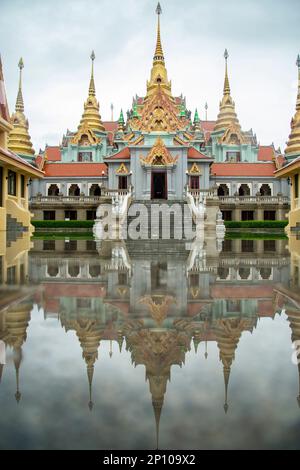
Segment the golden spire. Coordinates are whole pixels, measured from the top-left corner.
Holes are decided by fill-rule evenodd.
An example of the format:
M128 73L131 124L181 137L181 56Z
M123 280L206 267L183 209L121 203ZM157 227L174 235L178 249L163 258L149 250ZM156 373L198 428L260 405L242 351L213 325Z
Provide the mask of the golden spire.
M291 133L289 137L285 151L286 157L292 159L298 157L300 154L300 54L297 58L296 64L298 68L298 89L296 105L296 112L291 122Z
M80 124L77 131L88 131L88 130L101 132L105 132L105 129L103 125L99 111L99 104L96 98L96 92L94 78L94 66L95 54L93 50L90 57L92 62L91 71L91 75L89 87L89 95L87 100L84 105L84 110Z
M19 85L17 97L16 101L15 112L12 116L11 119L13 126L13 128L10 133L9 138L8 148L12 151L22 156L32 158L35 152L32 146L31 139L29 132L29 125L27 120L24 114L24 102L22 92L22 71L24 67L24 63L22 58L21 58L18 65L20 71L19 74Z
M235 104L231 96L230 92L230 88L228 74L228 59L229 55L227 49L225 49L224 57L225 59L225 76L223 93L223 97L220 103L220 110L214 130L217 131L222 130L226 130L229 126L234 125L240 129L240 125L235 111Z
M18 92L15 109L17 113L17 111L24 112L24 103L22 93L22 70L24 67L23 59L21 57L18 66L20 70L19 75L19 87Z
M227 50L226 48L224 53L225 63L225 74L224 89L223 94L226 95L230 95L230 87L228 75L228 59L229 55Z
M92 386L94 371L94 365L90 364L88 364L87 367L87 371L89 386L89 402L88 406L90 411L92 411L94 404L92 400Z
M92 61L91 72L91 76L89 90L89 96L95 96L96 94L94 79L94 66L95 54L93 50L90 57Z
M151 72L151 77L149 82L147 82L147 97L151 96L161 86L167 94L171 97L171 82L168 81L167 71L165 66L165 62L162 45L161 38L160 16L162 13L162 8L159 2L156 9L156 13L158 17L157 26L157 33L156 46L154 55L153 60L153 66Z
M164 64L164 58L161 40L160 27L160 16L162 12L161 6L159 2L157 6L156 12L158 16L157 35L157 39L155 52L153 60L153 64L155 64L157 62L163 62Z
M21 347L16 347L18 348L14 348L14 361L16 376L16 389L15 398L17 402L18 403L19 403L21 398L21 394L19 388L19 374L20 366L22 359L22 351Z

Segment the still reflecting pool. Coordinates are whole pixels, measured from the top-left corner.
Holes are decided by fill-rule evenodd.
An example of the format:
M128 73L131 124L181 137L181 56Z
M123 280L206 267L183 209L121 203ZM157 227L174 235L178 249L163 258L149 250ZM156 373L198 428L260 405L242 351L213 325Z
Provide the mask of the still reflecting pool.
M7 449L208 449L300 448L300 370L293 344L300 350L300 240L226 240L220 253L213 240L191 244L171 242L96 242L92 240L29 240L24 233L24 237L10 242L0 241L0 448Z

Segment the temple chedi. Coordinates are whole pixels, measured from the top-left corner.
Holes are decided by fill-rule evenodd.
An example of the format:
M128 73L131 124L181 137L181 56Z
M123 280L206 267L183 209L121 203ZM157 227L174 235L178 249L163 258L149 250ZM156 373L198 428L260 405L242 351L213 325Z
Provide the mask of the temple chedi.
M33 162L35 152L32 145L31 138L29 134L29 124L27 119L24 113L24 103L22 89L22 71L24 67L23 59L21 58L18 65L20 71L19 74L19 87L16 102L15 109L15 113L12 114L11 119L13 126L13 128L10 133L8 146L11 151L17 154L23 158Z
M285 155L288 160L292 160L300 156L300 55L298 55L296 64L298 68L298 91L296 105L296 112L291 122L291 133L289 137L285 151Z

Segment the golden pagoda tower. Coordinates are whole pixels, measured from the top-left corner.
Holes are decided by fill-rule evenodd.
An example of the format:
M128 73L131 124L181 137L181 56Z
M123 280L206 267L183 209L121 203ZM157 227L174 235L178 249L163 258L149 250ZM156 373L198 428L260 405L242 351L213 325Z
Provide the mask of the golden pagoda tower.
M285 150L285 154L288 159L293 159L300 156L300 54L297 58L296 64L298 68L298 91L296 105L296 112L291 122L291 133L288 140L286 149Z
M229 55L227 49L225 49L224 57L225 59L225 77L223 93L223 97L220 103L220 111L218 115L217 120L214 131L225 130L230 126L233 125L240 129L240 125L235 110L235 104L231 96L231 92L230 87L228 75L228 59Z
M168 77L167 70L165 66L165 62L161 39L160 20L160 16L162 13L162 9L160 3L157 4L156 12L158 17L156 46L154 55L153 60L153 65L152 67L150 81L147 82L147 98L153 95L160 86L163 89L167 95L172 96L171 91L171 82L168 81Z
M89 130L101 132L105 132L105 129L101 119L100 113L99 111L100 107L96 97L96 92L94 78L94 61L96 57L93 50L90 57L92 62L91 71L91 75L89 87L89 94L87 99L84 105L84 111L77 131L85 130Z
M31 142L31 138L29 134L29 125L28 121L25 116L24 111L24 103L22 91L22 71L24 67L24 63L22 58L21 58L18 65L20 71L19 74L19 86L16 103L15 109L15 113L11 116L11 121L13 125L13 128L10 133L9 136L8 148L13 152L17 154L26 159L32 159L35 153Z

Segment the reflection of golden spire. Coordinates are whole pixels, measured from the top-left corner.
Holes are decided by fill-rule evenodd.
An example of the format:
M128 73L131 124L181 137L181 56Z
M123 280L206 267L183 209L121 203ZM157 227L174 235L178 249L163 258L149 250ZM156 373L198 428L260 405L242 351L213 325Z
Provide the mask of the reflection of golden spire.
M207 343L207 339L205 342L205 358L207 361L208 356Z
M22 92L22 71L24 67L24 63L22 57L19 62L18 66L20 70L19 75L19 85L15 109L15 114L14 112L11 118L13 128L9 135L9 139L8 148L12 151L22 156L28 157L32 157L35 153L32 147L31 138L29 134L29 125L27 120L24 114L24 102Z
M87 100L84 105L84 111L78 130L90 130L104 132L105 130L101 118L99 111L99 104L96 98L96 92L94 80L94 66L95 54L93 50L90 57L92 61L91 78L90 77L89 91L89 95Z
M290 308L286 308L286 312L292 333L291 337L293 345L294 344L299 341L300 341L300 311L295 309ZM297 401L300 408L300 364L298 365L299 385L299 394L297 398Z
M110 348L109 355L111 359L113 354L112 347L112 340L110 340Z
M4 366L3 364L0 364L0 385L1 383L2 377Z
M22 351L21 347L17 347L19 348L14 348L14 361L16 376L16 389L15 398L17 402L18 403L19 403L21 398L21 394L19 388L19 374L20 366L22 359Z
M91 412L92 410L94 405L92 399L92 386L94 370L94 365L89 365L91 364L87 365L87 371L89 386L89 403L88 405Z
M225 388L225 399L224 408L226 414L228 410L228 389L231 366L235 357L235 351L238 345L242 332L246 326L245 322L240 319L228 319L226 320L219 320L216 334L217 342L218 347L220 352L220 360L222 361L223 367L224 380Z
M153 408L155 417L156 427L156 439L157 451L159 448L159 440L160 420L161 416L164 400L162 399L160 400L153 400L152 403Z
M230 92L230 88L228 74L228 59L229 55L227 49L225 49L224 57L225 59L225 76L223 93L223 97L220 103L220 110L214 130L217 131L224 129L227 129L230 125L234 124L240 130L240 126L235 110L235 104L231 96Z
M162 12L161 6L159 2L157 6L156 12L158 16L157 31L157 37L156 42L155 53L153 59L153 66L151 72L151 77L149 82L147 82L147 97L148 97L157 91L161 86L167 94L167 95L171 96L171 82L168 81L167 71L165 66L165 62L162 45L161 39L160 16Z
M296 105L296 112L291 122L291 132L287 146L285 150L285 153L288 158L294 158L300 156L300 55L298 55L296 64L298 68L298 91Z

